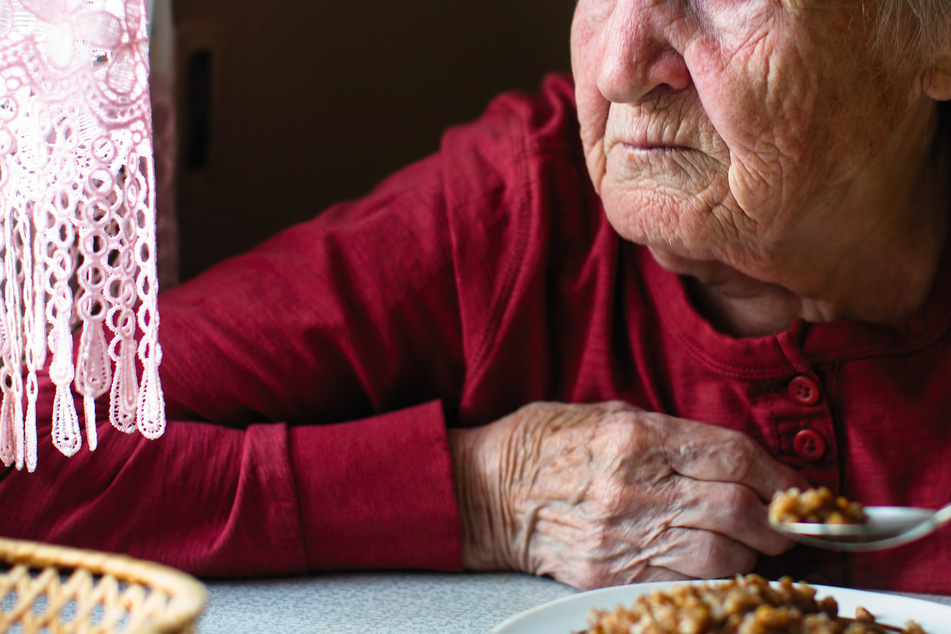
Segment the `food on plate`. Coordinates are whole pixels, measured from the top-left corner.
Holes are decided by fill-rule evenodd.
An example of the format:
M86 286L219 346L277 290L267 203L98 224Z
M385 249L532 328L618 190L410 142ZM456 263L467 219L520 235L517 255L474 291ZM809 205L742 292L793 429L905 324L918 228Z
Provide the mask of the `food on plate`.
M778 492L774 495L769 507L769 519L771 523L797 522L806 523L851 524L861 524L867 522L867 515L862 504L849 500L842 496L835 496L826 486L802 491L796 488Z
M804 582L795 582L788 576L773 584L758 575L751 574L730 580L676 585L665 591L658 590L637 597L631 607L620 606L612 610L592 610L589 615L589 628L575 634L884 634L898 632L905 634L927 634L920 626L910 620L903 628L877 623L874 616L866 609L859 607L854 618L839 616L837 603L833 597L817 598L817 589Z

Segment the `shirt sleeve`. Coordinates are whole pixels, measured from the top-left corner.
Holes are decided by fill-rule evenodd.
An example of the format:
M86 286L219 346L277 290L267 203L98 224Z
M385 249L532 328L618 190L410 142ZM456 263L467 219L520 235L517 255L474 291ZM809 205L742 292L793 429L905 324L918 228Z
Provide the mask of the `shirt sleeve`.
M363 200L337 206L159 297L161 373L169 422L165 435L154 441L116 431L100 419L98 450L64 458L51 447L49 423L54 388L45 375L40 380L39 463L36 473L4 470L0 484L3 535L132 554L207 576L286 574L311 570L371 567L458 569L461 565L459 524L443 413L456 399L465 373L451 247L446 237L440 159L434 156L389 179Z

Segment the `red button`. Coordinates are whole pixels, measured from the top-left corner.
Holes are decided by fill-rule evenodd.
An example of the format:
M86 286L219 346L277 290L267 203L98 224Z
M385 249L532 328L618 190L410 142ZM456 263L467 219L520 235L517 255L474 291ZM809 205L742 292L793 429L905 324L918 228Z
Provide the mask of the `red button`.
M791 398L795 401L804 405L814 405L821 399L821 393L818 384L812 379L806 376L797 376L788 384L788 390Z
M793 449L798 456L808 461L813 462L820 460L825 455L826 449L826 442L822 435L811 429L804 429L797 433L793 441Z

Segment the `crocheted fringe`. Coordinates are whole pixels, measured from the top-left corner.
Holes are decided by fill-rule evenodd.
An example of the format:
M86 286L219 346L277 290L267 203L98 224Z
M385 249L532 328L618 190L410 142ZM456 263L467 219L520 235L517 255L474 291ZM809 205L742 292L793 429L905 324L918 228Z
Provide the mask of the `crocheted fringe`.
M82 397L86 441L91 451L97 448L98 440L95 400L109 392L109 420L115 428L127 433L137 430L148 438L158 438L165 429L164 401L158 371L162 354L157 339L158 320L154 295L157 291L153 261L141 262L133 268L136 277L124 276L111 265L77 248L76 255L62 258L44 274L44 262L33 261L28 252L56 252L55 246L44 239L44 234L20 217L17 209L3 204L1 222L3 265L0 281L3 285L3 302L0 306L0 393L0 459L5 465L32 470L36 467L37 372L50 356L49 377L56 387L51 423L52 443L67 457L77 453L83 442L73 390ZM78 283L70 265L75 259L82 260ZM137 244L154 244L154 232L148 232ZM155 289L141 297L133 290L138 287ZM80 325L79 346L74 346L73 331ZM16 236L32 232L33 245ZM135 243L121 246L117 253L135 249ZM79 288L74 302L69 280ZM100 273L89 274L88 267L100 266ZM137 377L137 359L143 369L141 380ZM143 335L136 341L136 323ZM10 246L29 245L25 250Z
M73 390L82 398L86 443L92 451L98 446L95 400L109 393L109 420L116 429L156 439L165 429L164 402L158 372L162 352L158 343L155 207L155 182L148 87L148 29L144 0L116 0L109 5L41 0L11 0L0 24L0 279L3 300L0 304L0 462L33 471L37 461L37 372L49 362L49 376L55 387L50 436L55 447L69 457L81 449L83 436Z

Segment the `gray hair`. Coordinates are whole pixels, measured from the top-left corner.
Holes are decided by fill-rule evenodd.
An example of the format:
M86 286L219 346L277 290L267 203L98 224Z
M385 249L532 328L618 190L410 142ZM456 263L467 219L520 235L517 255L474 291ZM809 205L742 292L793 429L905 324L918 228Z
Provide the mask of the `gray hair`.
M878 23L877 43L900 58L908 56L906 52L922 56L918 59L928 59L951 47L951 0L873 0L877 3ZM917 60L907 59L904 61L913 62Z

